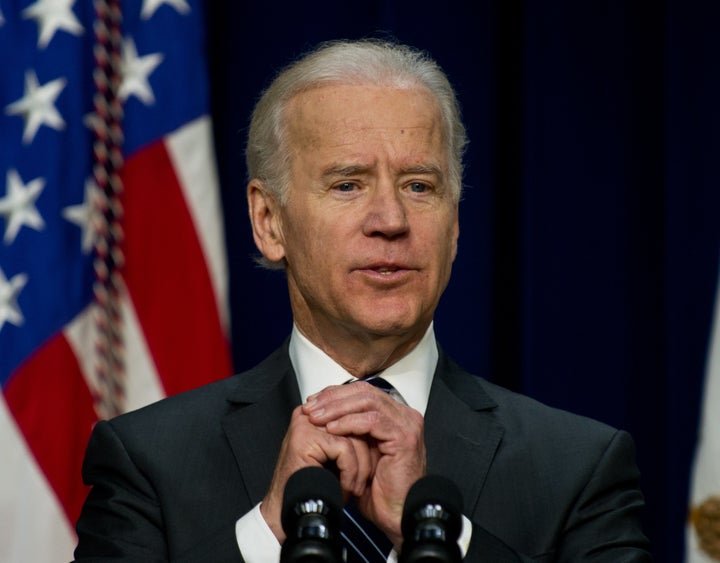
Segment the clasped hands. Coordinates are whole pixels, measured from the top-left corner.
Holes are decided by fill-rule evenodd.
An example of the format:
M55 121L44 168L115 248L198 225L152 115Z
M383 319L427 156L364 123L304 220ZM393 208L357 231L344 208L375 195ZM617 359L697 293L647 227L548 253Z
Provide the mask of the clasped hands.
M404 502L409 489L426 471L426 456L423 434L423 417L419 412L395 400L386 393L365 382L359 382L349 385L331 386L312 396L305 403L294 410L288 430L282 444L270 486L260 508L264 518L281 544L286 539L280 521L285 483L295 471L308 466L333 466L336 470L346 502L352 496L356 497L359 510L386 534L397 548L402 543L401 521Z

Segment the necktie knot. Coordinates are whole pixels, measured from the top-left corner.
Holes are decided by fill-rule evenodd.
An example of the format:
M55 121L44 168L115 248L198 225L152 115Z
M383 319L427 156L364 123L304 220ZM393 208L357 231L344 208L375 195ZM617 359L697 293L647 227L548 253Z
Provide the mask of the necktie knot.
M394 386L385 379L379 376L371 376L364 379L353 379L346 382L347 383L351 383L359 381L363 381L371 385L384 391L397 401L403 404L408 405L401 395Z

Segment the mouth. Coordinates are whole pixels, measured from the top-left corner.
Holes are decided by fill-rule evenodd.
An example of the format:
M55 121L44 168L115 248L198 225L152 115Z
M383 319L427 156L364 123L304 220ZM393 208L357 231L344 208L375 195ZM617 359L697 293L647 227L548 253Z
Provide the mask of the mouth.
M377 272L378 274L388 276L400 270L406 269L396 266L380 266L378 267L369 268L373 271Z
M357 269L358 273L362 273L369 278L378 281L389 283L396 283L406 279L409 274L415 269L405 264L387 263L375 263L363 266Z

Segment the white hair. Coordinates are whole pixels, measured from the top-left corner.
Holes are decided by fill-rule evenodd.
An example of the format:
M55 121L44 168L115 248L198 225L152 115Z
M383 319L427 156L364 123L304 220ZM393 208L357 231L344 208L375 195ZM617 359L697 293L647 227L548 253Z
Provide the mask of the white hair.
M299 93L324 84L362 85L367 84L385 85L396 88L426 88L436 100L439 108L448 152L449 174L448 183L454 202L458 202L461 194L463 167L462 159L467 140L456 95L446 75L429 55L407 46L385 41L368 39L356 41L333 41L322 44L281 71L261 96L252 114L246 150L246 160L249 179L259 178L282 206L287 202L289 181L290 158L284 112L290 100Z

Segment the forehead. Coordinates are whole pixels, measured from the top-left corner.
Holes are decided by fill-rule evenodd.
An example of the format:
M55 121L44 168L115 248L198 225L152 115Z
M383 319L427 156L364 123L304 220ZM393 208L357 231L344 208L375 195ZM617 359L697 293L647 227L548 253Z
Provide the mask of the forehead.
M400 88L372 85L342 85L322 85L293 96L286 109L287 129L294 151L349 148L377 144L392 144L432 150L440 149L443 143L440 113L436 100L425 87Z

